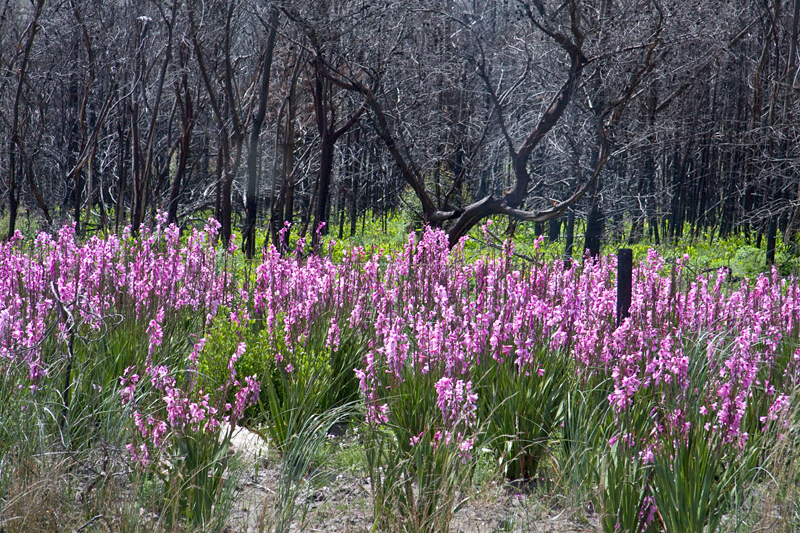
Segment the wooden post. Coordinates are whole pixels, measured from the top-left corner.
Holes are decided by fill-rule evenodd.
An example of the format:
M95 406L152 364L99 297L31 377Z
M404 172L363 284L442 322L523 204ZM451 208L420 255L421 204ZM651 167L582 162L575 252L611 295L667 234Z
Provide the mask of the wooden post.
M629 317L629 310L631 302L632 286L632 249L623 248L618 251L617 288L617 306L616 323L618 327L624 318Z

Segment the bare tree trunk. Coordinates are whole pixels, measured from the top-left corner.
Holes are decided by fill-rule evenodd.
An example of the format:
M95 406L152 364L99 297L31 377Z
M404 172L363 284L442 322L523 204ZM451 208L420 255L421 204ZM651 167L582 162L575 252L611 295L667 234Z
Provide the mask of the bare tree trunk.
M221 75L223 87L226 116L224 116L219 103L223 100L218 98L212 82L212 77L207 69L194 17L194 3L188 2L188 16L192 32L192 40L198 65L202 75L203 81L210 98L210 103L220 131L220 149L218 163L221 173L221 182L218 182L216 206L216 216L221 225L221 235L224 246L228 246L232 233L232 201L231 197L233 181L239 170L245 136L245 127L240 117L238 91L234 90L234 67L231 57L231 40L232 30L231 23L236 3L229 3L226 13L223 47L223 59L224 71ZM232 124L232 134L228 133L228 118Z
M6 236L7 240L12 238L15 232L19 201L18 197L16 175L16 153L18 141L15 134L9 143L9 157L8 186L9 190L8 195L9 219L8 232Z
M178 200L181 190L182 180L187 168L190 149L192 132L195 123L194 118L194 110L190 92L187 81L187 77L184 73L181 84L185 97L181 98L181 89L176 86L176 100L180 108L181 116L181 136L179 142L180 154L177 168L171 184L168 205L168 209L167 224L178 224L177 214L178 206Z
M228 247L232 233L232 184L240 166L243 143L237 142L235 148L236 152L234 156L234 161L230 168L226 168L224 174L222 187L221 210L220 208L221 222L221 233L223 244Z
M130 145L125 136L127 107L123 106L123 110L117 126L118 147L117 174L117 184L115 210L115 232L119 232L120 226L124 223L125 205L125 199L127 180L126 170L127 153Z
M283 137L280 188L278 204L274 208L272 239L273 244L278 250L282 249L282 245L288 244L293 218L294 190L295 138L296 88L300 73L304 54L301 52L297 55L287 98L287 114ZM288 224L284 233L284 243L280 242L279 232L283 229L284 224Z
M31 51L36 34L39 28L38 22L45 0L37 0L33 6L32 20L26 29L23 35L25 39L21 61L17 69L18 76L12 114L12 122L8 145L9 160L8 183L9 229L5 239L12 238L16 229L16 223L19 201L19 187L16 176L18 162L17 160L22 151L22 142L19 136L20 120L20 106L22 102L22 94L25 84Z
M137 236L146 211L148 199L150 177L153 163L155 146L155 131L164 83L166 77L167 69L172 57L173 35L174 24L177 16L179 1L173 0L170 18L164 20L167 27L168 37L164 59L162 63L156 87L156 94L151 105L152 109L146 147L144 165L139 168L139 172L134 172L134 203L131 220L132 224L132 234ZM144 39L148 23L144 21L140 42ZM144 69L143 59L140 60L140 68ZM141 45L139 49L141 54Z
M327 226L328 222L326 214L329 202L330 190L334 158L334 147L335 139L331 136L329 131L323 131L320 148L320 166L317 179L317 196L312 228L312 246L316 252L319 244L320 236L327 233Z
M87 205L86 224L83 229L88 229L88 225L91 219L92 205L94 189L94 156L92 155L89 159L87 166Z
M774 265L775 261L776 236L777 232L777 215L773 214L770 219L768 230L767 239L766 262L768 266Z
M361 168L359 168L359 172L351 174L351 186L350 209L350 236L352 237L356 234L357 222L358 194L358 189L359 185L358 178Z
M591 209L587 218L585 236L584 250L588 250L590 257L595 258L600 254L601 242L602 236L604 232L605 220L605 215L598 203L594 201Z
M93 168L92 161L94 149L90 145L87 124L87 109L90 95L95 78L95 60L90 36L81 14L75 3L71 1L74 16L82 31L83 40L87 54L89 67L88 72L88 78L81 103L79 114L79 123L82 139L82 151L89 149L88 173L86 185L88 198L87 222L91 213L93 178L92 174ZM75 203L74 218L76 225L76 232L82 235L81 219L83 179L80 170L75 176Z
M558 241L560 236L561 228L561 218L556 218L549 221L548 241L552 243Z
M565 240L564 265L565 268L569 268L572 264L572 260L574 237L575 214L573 209L569 209Z
M798 44L798 35L800 32L800 0L794 0L792 26L789 52L786 71L786 78L787 86L794 70ZM793 242L796 237L798 225L800 222L800 180L798 180L798 189L795 208L786 230L784 237L784 243ZM799 68L795 77L793 87L795 90L800 88L797 83L800 70ZM787 99L791 97L787 94Z
M214 216L217 221L221 223L222 217L221 213L222 207L222 189L224 166L226 158L225 141L221 138L217 154L216 177L214 182L215 184L215 207Z
M265 116L267 100L269 94L270 76L274 46L276 39L279 11L277 6L273 5L270 11L269 32L267 38L263 66L258 110L253 118L253 124L250 137L247 165L247 179L245 203L246 218L243 234L243 247L247 258L252 259L255 254L256 222L257 214L257 164L259 137Z
M26 174L30 189L44 215L48 225L52 224L52 218L47 204L40 192L36 182L33 167L33 160L29 158L26 167Z
M337 127L336 116L336 106L333 101L332 84L324 75L324 61L319 54L315 62L314 98L315 112L320 139L320 167L317 175L316 198L316 204L312 204L309 208L315 208L312 228L312 250L318 251L320 237L327 233L328 215L328 210L330 202L330 186L333 172L334 154L335 145L339 138L356 124L365 108L365 103L360 107L345 121Z

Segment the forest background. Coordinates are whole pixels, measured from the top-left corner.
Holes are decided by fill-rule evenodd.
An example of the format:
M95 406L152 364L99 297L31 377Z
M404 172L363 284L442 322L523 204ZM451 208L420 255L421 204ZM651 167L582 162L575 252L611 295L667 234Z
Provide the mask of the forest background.
M249 257L291 223L290 235L332 234L340 239L401 212L409 231L428 224L445 228L453 244L485 217L503 215L512 236L521 221L533 221L534 232L573 245L576 220L585 237L574 249L597 254L601 240L635 243L646 236L650 244L737 235L766 252L766 264L774 263L776 242L794 243L800 212L798 166L798 1L684 2L647 1L491 2L425 1L246 2L4 1L0 12L0 111L2 138L0 153L3 234L12 235L16 228L55 228L72 219L79 235L154 224L159 209L183 227L213 211L225 244L238 226ZM256 243L255 228L267 228L268 238Z

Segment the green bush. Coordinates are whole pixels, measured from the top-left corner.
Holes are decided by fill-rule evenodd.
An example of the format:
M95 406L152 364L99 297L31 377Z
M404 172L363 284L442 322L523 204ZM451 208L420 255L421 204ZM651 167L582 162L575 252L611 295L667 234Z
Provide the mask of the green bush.
M206 334L205 346L198 356L198 379L197 386L206 391L212 391L223 387L229 379L230 371L228 367L231 355L235 353L240 343L245 343L246 349L235 363L236 377L256 376L261 385L260 401L267 402L265 382L269 380L280 380L275 365L275 351L272 337L259 320L240 321L234 314L221 310L212 323ZM245 412L242 422L253 421L259 412L257 406L251 406ZM233 403L234 390L230 390L227 401Z
M313 411L321 413L356 400L358 396L358 381L353 370L360 365L366 345L361 335L345 327L341 330L339 347L336 351L327 346L326 339L327 330L318 324L329 324L329 320L321 319L316 321L306 342L287 345L282 331L269 332L261 319L243 320L229 312L220 312L207 332L205 346L198 358L198 386L208 391L223 387L231 375L228 366L230 358L240 343L246 343L246 349L234 365L237 377L256 375L261 385L260 401L265 405L271 403L268 382L274 390L275 397L282 403L286 397L288 385L313 382L324 384L325 389ZM260 410L254 405L245 410L244 422L255 422ZM280 316L275 323L282 324ZM228 401L234 401L232 394Z

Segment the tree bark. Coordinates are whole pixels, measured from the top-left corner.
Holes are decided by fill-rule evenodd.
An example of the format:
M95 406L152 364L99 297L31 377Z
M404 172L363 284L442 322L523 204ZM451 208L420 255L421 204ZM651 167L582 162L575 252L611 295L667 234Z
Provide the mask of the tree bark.
M124 223L125 201L126 187L127 181L126 168L127 154L129 143L125 136L126 125L127 107L123 106L123 110L117 126L118 150L117 159L117 181L115 211L115 232L119 232L119 228Z
M294 127L296 107L296 90L297 82L302 71L301 66L303 62L303 52L301 51L295 58L292 76L286 101L286 119L282 137L280 156L280 187L277 195L277 199L271 206L271 234L272 242L276 249L282 250L284 244L288 242L291 229L294 198L294 189L293 178L295 161L294 152L295 148ZM278 120L276 132L276 141L281 138L280 130L281 124ZM273 181L273 193L274 193L276 185ZM280 242L283 234L284 243ZM265 238L265 248L268 242ZM285 228L286 232L279 233ZM276 149L276 159L278 158Z
M792 26L789 52L786 71L786 79L787 85L794 69L798 45L798 34L800 31L800 0L794 0ZM798 180L798 185L796 202L797 202L791 218L788 224L784 237L784 243L793 242L797 234L798 223L800 223L800 180ZM798 76L800 76L800 69L798 69L794 79L793 87L795 90L800 89L800 85L798 85Z
M605 215L601 207L594 201L592 207L587 218L585 237L584 251L588 250L590 258L596 258L600 253L602 236L604 232L605 220Z
M22 152L22 141L19 136L20 122L20 107L22 100L22 93L25 86L30 57L35 37L39 28L38 22L45 0L37 0L34 4L32 18L23 35L25 39L21 61L18 69L17 84L12 111L12 118L11 131L9 132L8 149L9 164L7 185L8 185L9 224L6 239L11 239L16 229L16 220L18 212L19 198L19 186L16 176L19 156Z
M574 233L575 215L574 210L570 209L569 210L565 240L564 264L564 268L570 268L572 264L572 260L574 237Z
M176 87L176 97L181 113L181 136L179 142L180 154L177 168L171 184L168 205L168 209L167 224L178 224L177 212L178 208L178 201L181 190L182 182L188 164L188 160L191 142L191 138L194 125L194 110L186 75L184 75L182 81L182 87L185 98L181 98L181 89Z
M769 267L775 264L776 233L777 235L777 215L772 215L769 222L767 238L766 263Z
M561 218L554 218L549 221L548 241L552 243L557 242L559 239L561 231Z
M321 236L327 233L328 217L328 210L330 202L330 186L332 181L335 145L342 135L352 128L358 121L365 108L365 102L344 121L337 125L336 112L337 107L333 100L333 84L325 74L325 64L319 51L314 63L315 69L314 89L313 93L317 125L320 136L320 165L317 177L316 196L316 204L311 206L315 208L312 229L312 249L317 252Z
M173 0L170 18L164 20L167 27L168 37L164 59L162 63L156 87L156 93L151 106L152 108L143 165L139 165L133 173L134 191L134 198L131 219L131 229L134 236L138 235L141 223L143 222L147 207L148 200L150 176L154 157L155 145L155 131L162 94L168 66L172 58L173 30L179 4L178 0ZM144 21L140 42L144 41L148 24ZM144 60L141 56L142 45L136 55L140 55L140 69L144 72ZM138 143L135 149L140 150ZM144 85L140 90L144 92ZM135 103L138 111L138 102ZM141 81L144 83L144 76Z
M262 71L262 77L259 98L259 105L256 113L253 118L253 123L250 138L247 165L247 178L245 204L246 217L243 235L243 248L247 258L252 259L255 254L256 222L258 205L257 204L257 165L259 138L265 116L267 100L269 93L270 77L273 54L276 39L279 11L277 6L273 5L270 11L269 32L267 38Z

